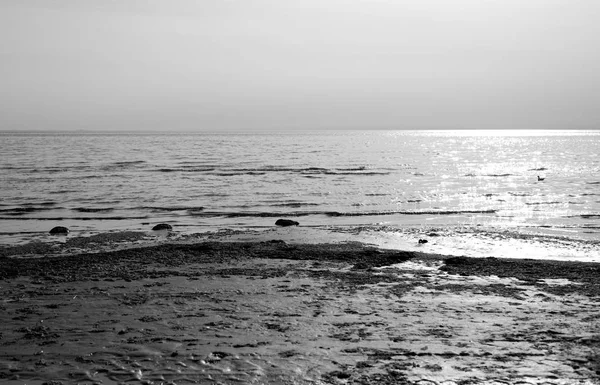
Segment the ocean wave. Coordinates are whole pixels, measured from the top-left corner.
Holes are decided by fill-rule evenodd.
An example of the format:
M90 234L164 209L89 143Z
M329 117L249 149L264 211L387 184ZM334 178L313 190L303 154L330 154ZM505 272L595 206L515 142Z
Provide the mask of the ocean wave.
M210 217L225 217L229 218L246 217L262 217L266 218L275 217L299 217L321 215L332 217L351 217L374 216L407 215L440 215L475 214L494 214L498 211L494 209L486 209L484 210L431 210L387 211L355 212L323 211L305 211L283 212L220 212L210 211L199 213L199 216Z
M539 167L541 168L537 168L529 169L529 171L544 171L549 170L545 167Z
M586 184L592 185L596 185L600 184L600 181L595 181L593 182L586 182Z
M188 172L211 172L217 170L219 170L219 168L211 166L200 166L196 165L194 166L185 166L176 169L177 171Z
M141 160L137 160L133 161L120 161L107 164L99 168L104 171L116 170L120 170L137 167L143 166L148 162Z
M68 177L63 177L60 179L65 180L76 180L91 179L95 179L104 178L108 175L96 174L94 175L76 175ZM109 175L110 177L114 177L116 175Z
M23 168L23 170L29 169L26 173L51 173L71 172L76 171L91 170L95 168L89 165L66 165L64 166L50 166L38 168L34 168L30 169L27 167Z
M524 204L529 205L547 205L560 204L564 202L552 201L550 202L527 202Z
M283 169L280 171L291 172L299 172L305 174L323 174L331 171L330 169L318 167L309 167L307 168L295 168Z
M196 159L192 160L181 160L175 163L178 163L176 164L189 165L202 165L206 166L208 164L207 163L201 160L197 160ZM222 165L222 163L218 164L215 164L213 165L214 167L218 167ZM180 159L185 159L188 157L184 157Z
M29 166L3 166L2 169L5 170L16 170L23 171L27 170L28 172L32 172L31 167Z
M584 219L600 219L600 214L582 214L578 217L580 217Z
M216 169L212 168L161 168L157 169L151 169L147 171L152 172L160 172L164 173L177 172L196 173L200 173L213 171Z
M74 193L78 193L81 191L75 190L57 190L55 191L50 191L47 193L52 194L61 194Z
M308 206L318 206L321 204L314 203L294 202L286 202L282 203L270 204L270 206L279 207L295 207L293 208Z
M483 174L480 176L491 177L505 177L514 176L514 174L508 173L505 173L501 174ZM468 173L463 175L466 177L477 177L478 175L474 173Z
M146 161L140 160L136 160L134 161L121 161L112 163L113 165L122 166L133 165L138 164L142 164L146 163Z
M72 210L79 212L86 213L103 212L107 212L112 211L115 209L113 208L94 208L80 207L79 208L75 208Z
M6 214L9 215L21 215L34 212L46 211L56 209L53 207L42 207L26 206L24 207L20 207L6 208L0 209L0 213Z
M334 169L316 167L300 168L291 168L279 169L282 171L299 173L304 174L312 174L335 175L388 175L391 173L388 171L368 171L366 167L362 166L363 167L337 168L332 168Z
M147 219L151 217L147 216L127 216L95 217L82 217L62 216L60 217L28 217L18 218L18 220L27 220L52 221L75 220L87 221L94 220L129 220L136 219L134 220L143 219ZM0 220L15 220L15 218L11 217L0 217Z
M191 212L202 211L206 208L202 206L141 206L143 207L138 207L137 209L157 211L164 211L168 212L179 211L189 211Z
M327 171L329 172L325 172L322 174L329 175L354 175L365 176L384 175L388 175L391 173L389 172L367 171L365 172L349 172L331 171Z
M589 213L587 214L568 215L562 217L564 218L573 218L592 219L600 219L600 214L592 213Z
M404 211L396 211L374 212L355 212L353 213L327 212L326 215L331 216L368 216L391 215L445 215L468 214L493 214L498 211L494 209L488 209L486 210L426 210Z
M391 171L379 171L369 170L365 167L337 168L306 167L302 168L286 167L276 167L266 166L268 167L220 169L211 167L207 168L201 167L188 167L162 168L147 170L153 172L166 172L197 173L208 173L217 176L257 175L263 175L274 172L277 173L281 172L294 173L298 173L304 175L363 175L367 176L372 175L389 175Z
M249 175L263 175L267 174L265 172L253 171L248 171L246 172L220 172L210 173L210 175L221 176L226 176L224 177L230 176Z
M51 201L47 201L45 202L27 203L22 204L22 206L53 206L57 204L57 202Z
M266 167L246 168L234 168L227 170L234 172L242 172L240 173L247 172L255 171L266 172L293 172L318 173L323 172L329 169L318 167L306 167L302 168L288 167L264 166Z

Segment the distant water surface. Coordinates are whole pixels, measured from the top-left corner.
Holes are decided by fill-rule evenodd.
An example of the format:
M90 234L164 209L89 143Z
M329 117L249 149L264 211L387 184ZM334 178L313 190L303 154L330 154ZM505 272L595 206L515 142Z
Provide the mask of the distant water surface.
M49 229L57 225L68 226L75 235L117 230L147 230L157 223L168 222L181 232L200 232L226 228L270 228L279 217L294 218L304 226L335 227L385 225L395 227L467 228L547 234L597 241L600 231L600 131L329 131L324 132L263 133L128 133L0 133L0 179L2 184L0 202L0 243L6 244L45 237Z

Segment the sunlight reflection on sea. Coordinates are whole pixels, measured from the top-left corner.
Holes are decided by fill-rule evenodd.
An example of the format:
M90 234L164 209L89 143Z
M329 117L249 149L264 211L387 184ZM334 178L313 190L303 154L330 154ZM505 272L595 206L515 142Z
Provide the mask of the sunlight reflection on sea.
M593 131L349 131L266 133L56 133L2 134L0 176L3 181L3 196L0 202L0 242L9 243L27 239L45 239L48 230L57 225L68 226L75 235L118 230L149 230L155 223L166 222L185 234L225 228L269 228L280 217L294 218L304 226L338 226L383 225L410 228L429 226L538 232L592 240L598 238L600 227L600 162L596 154L600 144L600 133Z

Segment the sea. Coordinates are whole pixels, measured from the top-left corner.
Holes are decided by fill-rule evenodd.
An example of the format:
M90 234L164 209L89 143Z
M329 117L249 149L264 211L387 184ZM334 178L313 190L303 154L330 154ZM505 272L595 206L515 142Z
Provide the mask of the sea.
M600 131L489 130L439 131L330 131L208 132L188 133L164 132L0 132L0 245L55 241L47 232L56 225L70 228L69 238L106 232L148 231L156 224L169 223L177 234L198 234L225 231L278 231L291 238L297 233L312 239L314 233L344 234L343 240L366 240L379 246L478 256L541 257L600 261ZM278 229L273 223L281 217L298 221L299 227Z

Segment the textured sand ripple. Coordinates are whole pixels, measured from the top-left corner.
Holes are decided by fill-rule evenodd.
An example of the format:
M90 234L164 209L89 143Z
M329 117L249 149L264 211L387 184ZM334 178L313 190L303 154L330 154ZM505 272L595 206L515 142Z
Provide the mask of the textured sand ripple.
M290 245L279 242L162 246L89 255L30 259L2 259L0 290L0 380L5 384L113 383L178 384L185 383L216 384L597 384L600 373L600 329L598 285L584 272L599 268L593 264L562 264L560 268L528 261L507 264L491 259L476 272L470 260L445 261L445 257L379 251L359 245Z

